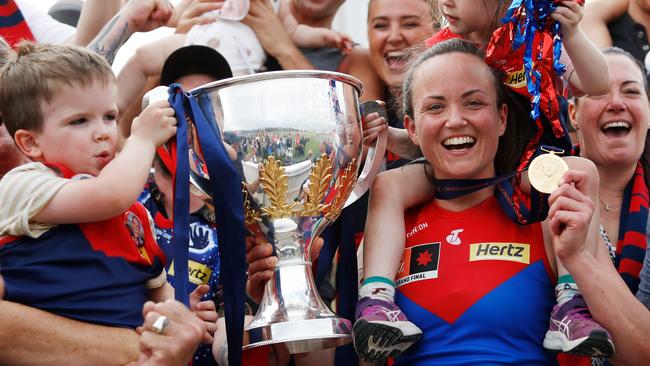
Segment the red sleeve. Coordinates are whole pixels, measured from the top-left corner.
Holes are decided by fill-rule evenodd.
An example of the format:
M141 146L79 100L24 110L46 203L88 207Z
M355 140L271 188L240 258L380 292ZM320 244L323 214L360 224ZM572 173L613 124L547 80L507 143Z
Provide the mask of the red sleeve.
M445 27L431 37L426 40L426 45L427 47L431 47L436 44L446 40L458 38L462 38L461 36L454 33L447 27Z

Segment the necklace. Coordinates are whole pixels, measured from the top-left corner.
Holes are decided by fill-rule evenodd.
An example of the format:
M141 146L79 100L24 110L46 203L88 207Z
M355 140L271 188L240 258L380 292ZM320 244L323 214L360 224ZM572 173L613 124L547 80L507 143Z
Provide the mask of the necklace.
M604 202L603 200L599 198L601 203L602 204L604 209L605 209L605 211L609 212L612 208L612 206L608 205L610 204Z
M601 197L603 196L599 195L599 199L605 211L609 212L620 204L620 202L615 204L606 203Z

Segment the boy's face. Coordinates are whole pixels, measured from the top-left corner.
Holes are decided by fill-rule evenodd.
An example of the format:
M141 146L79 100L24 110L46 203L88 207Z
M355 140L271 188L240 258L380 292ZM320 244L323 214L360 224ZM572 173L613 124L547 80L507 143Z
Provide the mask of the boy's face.
M41 101L41 110L44 117L43 128L39 134L32 131L34 148L28 154L32 159L43 162L59 163L69 167L75 174L84 173L97 176L103 167L109 163L114 157L118 138L117 120L118 110L115 102L117 89L115 83L110 82L105 85L100 81L95 81L86 87L76 84L72 86L64 85L50 102Z

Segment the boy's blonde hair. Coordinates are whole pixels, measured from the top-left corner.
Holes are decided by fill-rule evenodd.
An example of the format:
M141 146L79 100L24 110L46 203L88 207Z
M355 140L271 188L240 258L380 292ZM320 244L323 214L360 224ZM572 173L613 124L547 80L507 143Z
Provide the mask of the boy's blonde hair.
M44 118L41 109L41 102L50 102L63 86L78 86L87 87L97 80L107 84L115 81L115 76L109 64L102 56L81 47L74 46L47 44L36 44L29 42L21 42L16 49L16 53L0 71L0 115L11 136L20 129L38 132L42 131Z

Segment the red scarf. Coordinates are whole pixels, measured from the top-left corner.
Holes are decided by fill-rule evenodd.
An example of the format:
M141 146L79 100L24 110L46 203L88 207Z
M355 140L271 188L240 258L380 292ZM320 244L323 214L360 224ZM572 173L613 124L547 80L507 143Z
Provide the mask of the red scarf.
M34 37L27 24L21 12L17 6L14 0L0 0L0 35L8 42L11 47L15 47L16 44L23 40L35 41Z
M648 188L645 183L643 166L638 162L634 176L626 188L623 203L621 210L621 217L619 229L619 239L616 246L616 254L615 265L619 273L630 289L633 294L637 292L640 280L639 276L645 257L647 243L646 240L646 226L648 215L649 197Z

